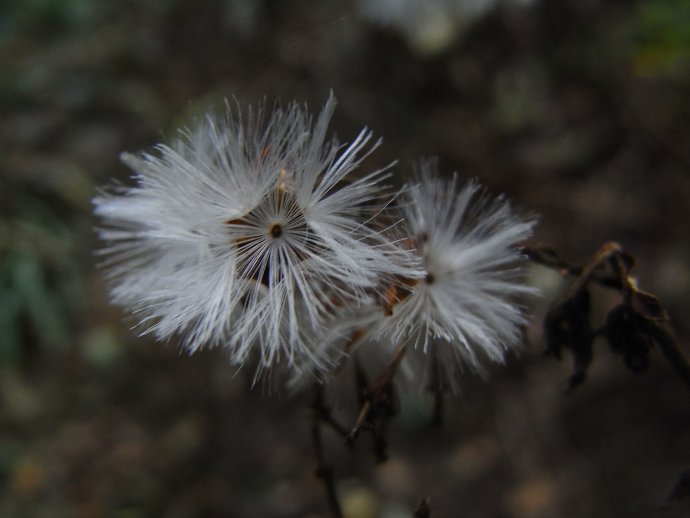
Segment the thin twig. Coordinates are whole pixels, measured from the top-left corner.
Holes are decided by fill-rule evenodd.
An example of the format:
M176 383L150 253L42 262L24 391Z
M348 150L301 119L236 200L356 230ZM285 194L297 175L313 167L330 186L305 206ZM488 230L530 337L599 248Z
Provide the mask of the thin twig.
M314 449L316 455L317 465L315 471L315 475L322 481L331 515L334 518L342 518L343 514L340 505L335 488L334 470L332 466L326 462L321 435L321 409L326 408L323 402L323 388L320 384L315 387L315 394L312 406L314 413L311 431Z
M589 282L594 276L595 273L604 263L622 252L621 246L615 242L611 241L605 243L591 258L584 267L575 281L571 286L569 292L572 294L576 294L586 287Z
M532 248L523 245L518 248L528 259L537 264L557 270L563 276L570 276L580 278L587 265L584 266L571 264L559 257L557 253L552 249L545 247ZM620 289L620 284L618 280L618 276L612 275L608 272L595 268L587 275L594 279L601 285L616 289ZM605 244L603 248L610 244L618 244L614 242L610 242ZM594 254L593 259L596 258L599 252ZM597 261L599 265L602 261Z
M666 325L651 322L648 331L653 337L655 341L661 350L664 356L674 369L683 382L690 388L690 361L687 355L678 345L674 337Z
M430 499L426 497L419 501L419 503L417 507L414 512L413 517L416 518L430 518L431 514L429 505Z
M387 416L382 416L379 420L375 421L370 431L373 439L373 448L376 459L377 462L381 463L388 460L387 448L388 444L386 437Z
M367 420L371 409L371 400L365 400L360 409L357 418L353 427L346 435L346 442L349 444L353 443L356 438L358 437L359 433Z
M434 395L434 401L432 418L431 422L431 426L437 427L441 427L443 424L444 393L440 390L435 389L433 393Z
M440 368L438 356L435 352L432 352L432 376L430 389L434 397L434 401L433 412L430 426L439 427L443 424L443 406L444 401L443 396L443 385L441 368Z
M346 441L349 445L356 439L362 429L370 420L370 414L376 403L388 394L391 383L406 352L406 347L403 345L398 347L390 362L375 381L361 392L361 403L357 418L353 427L347 435Z

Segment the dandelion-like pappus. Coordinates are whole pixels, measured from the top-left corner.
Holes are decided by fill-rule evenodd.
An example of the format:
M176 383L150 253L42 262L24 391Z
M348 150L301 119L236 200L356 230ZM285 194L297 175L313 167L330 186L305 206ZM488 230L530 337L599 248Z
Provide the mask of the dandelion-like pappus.
M481 369L483 359L502 361L504 352L518 344L522 312L515 299L531 290L523 285L514 244L530 235L534 220L516 215L503 198L491 199L473 181L459 189L457 179L442 181L433 161L422 162L416 182L393 194L385 183L390 168L362 174L362 162L379 144L365 128L347 145L326 137L335 102L332 95L316 121L297 103L267 111L264 104L245 110L227 104L224 115L211 115L180 134L170 145L160 144L152 152L139 155L123 154L123 160L134 172L133 185L112 187L95 198L95 212L101 219L102 255L113 301L134 313L142 330L164 340L179 335L182 346L191 353L203 347L223 346L233 364L242 365L256 356L258 373L283 365L293 381L317 377L323 381L354 353L371 371L401 348L414 350L400 362L401 379L425 380L425 366L412 358L429 356L451 376L455 368Z
M364 305L373 296L382 274L390 272L415 276L412 254L391 246L384 233L375 227L372 217L386 208L385 169L357 177L351 174L378 144L366 128L348 146L326 138L327 128L335 103L332 96L315 122L296 102L267 114L263 105L245 112L228 107L224 117L209 116L191 130L186 129L172 145L160 145L142 156L123 155L123 161L135 171L133 187L118 187L95 198L95 211L104 223L99 235L107 244L101 251L109 277L113 301L139 315L141 327L161 340L180 334L183 346L191 352L206 346L225 346L233 363L242 364L257 350L260 371L282 363L298 371L304 363L317 370L327 369L330 356L320 340L333 317L333 306Z

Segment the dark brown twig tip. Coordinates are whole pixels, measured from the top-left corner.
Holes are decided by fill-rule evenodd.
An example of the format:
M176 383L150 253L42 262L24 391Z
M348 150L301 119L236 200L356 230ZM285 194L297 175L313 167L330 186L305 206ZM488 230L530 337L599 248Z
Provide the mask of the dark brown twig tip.
M330 512L333 518L342 518L342 512L335 488L335 480L333 467L325 461L320 434L319 424L315 422L312 427L312 432L313 442L318 464L314 471L315 476L321 480Z
M672 333L666 325L657 325L653 323L648 326L648 331L661 350L664 356L674 369L676 373L690 389L690 361L687 354L677 343Z
M443 427L443 415L444 399L442 391L435 391L434 394L433 414L430 422L430 426L434 428Z
M406 352L404 344L397 349L386 367L372 383L368 383L361 367L356 362L356 378L358 393L359 409L355 424L345 436L346 445L352 445L362 430L372 431L374 435L376 455L379 461L385 460L385 441L376 435L382 435L383 423L395 413L392 403L393 396L392 381ZM376 430L378 421L380 430Z
M684 471L674 485L664 504L659 507L659 511L665 511L677 506L688 505L690 500L690 469Z
M330 512L333 518L342 518L342 512L335 488L335 480L333 467L326 461L324 451L321 435L321 428L320 424L324 419L324 415L331 416L323 402L323 389L319 384L315 388L314 399L311 406L313 413L313 420L311 428L312 442L317 462L317 465L314 471L315 476L321 480L325 493ZM332 425L329 420L324 421Z
M358 437L361 430L367 422L371 409L371 399L366 399L361 407L354 426L347 434L345 440L346 444L351 445Z
M419 503L417 507L414 512L413 517L416 518L429 518L431 515L431 513L429 505L430 501L429 497L424 497Z

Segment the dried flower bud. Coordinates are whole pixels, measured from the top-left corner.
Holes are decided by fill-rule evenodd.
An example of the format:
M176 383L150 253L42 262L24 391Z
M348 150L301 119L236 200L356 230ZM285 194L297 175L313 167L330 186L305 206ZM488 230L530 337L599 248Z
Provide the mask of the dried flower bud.
M612 350L616 353L622 355L625 363L632 371L639 372L644 370L648 367L649 351L653 345L653 340L646 330L648 324L647 319L635 310L631 305L623 303L612 309L608 314L606 326L606 336Z
M547 353L559 359L563 348L570 350L573 356L574 366L574 372L570 378L569 383L571 388L582 383L585 378L585 372L592 359L592 348L593 334L589 320L590 296L588 289L581 289L573 296L552 307L546 316L544 324L547 346Z

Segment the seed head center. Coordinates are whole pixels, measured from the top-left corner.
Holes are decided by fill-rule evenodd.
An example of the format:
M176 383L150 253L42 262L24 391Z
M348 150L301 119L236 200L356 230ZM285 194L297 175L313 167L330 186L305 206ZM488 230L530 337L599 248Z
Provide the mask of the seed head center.
M272 238L277 239L281 237L283 233L283 230L282 226L278 223L273 223L269 229L269 233Z

